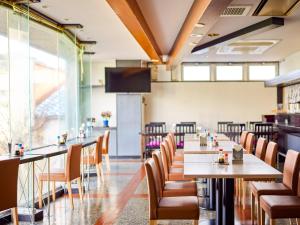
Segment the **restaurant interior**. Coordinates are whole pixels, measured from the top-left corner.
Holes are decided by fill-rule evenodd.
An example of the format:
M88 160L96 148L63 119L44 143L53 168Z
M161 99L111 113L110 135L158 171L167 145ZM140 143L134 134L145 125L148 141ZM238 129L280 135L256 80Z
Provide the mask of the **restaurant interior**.
M147 225L300 225L300 40L298 34L300 26L300 0L48 0L0 0L0 224L23 225Z

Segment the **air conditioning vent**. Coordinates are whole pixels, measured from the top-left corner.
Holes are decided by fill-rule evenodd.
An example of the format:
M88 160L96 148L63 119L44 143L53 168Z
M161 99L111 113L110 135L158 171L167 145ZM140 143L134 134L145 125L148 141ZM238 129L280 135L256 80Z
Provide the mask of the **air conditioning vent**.
M231 5L233 6L228 6L223 12L221 15L221 17L225 17L238 16L247 16L251 8L251 6Z

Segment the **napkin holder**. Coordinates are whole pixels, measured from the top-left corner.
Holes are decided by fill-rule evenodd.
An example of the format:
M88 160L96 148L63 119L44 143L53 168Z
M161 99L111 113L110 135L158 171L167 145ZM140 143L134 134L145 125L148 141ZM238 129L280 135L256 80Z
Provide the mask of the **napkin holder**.
M207 136L200 135L200 146L207 146Z
M232 163L235 164L239 164L243 163L243 147L240 145L235 145L233 148L232 159Z

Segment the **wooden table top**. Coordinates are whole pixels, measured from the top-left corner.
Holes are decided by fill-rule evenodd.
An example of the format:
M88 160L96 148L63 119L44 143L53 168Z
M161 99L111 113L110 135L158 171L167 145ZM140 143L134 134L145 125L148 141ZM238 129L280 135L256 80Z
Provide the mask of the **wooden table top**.
M188 154L184 156L184 176L187 178L193 177L202 178L250 178L254 179L261 178L282 178L282 173L274 168L270 166L255 156L250 154L244 154L244 159L242 164L232 164L231 160L232 158L231 153L229 156L229 165L225 165L216 163L217 156L213 154Z

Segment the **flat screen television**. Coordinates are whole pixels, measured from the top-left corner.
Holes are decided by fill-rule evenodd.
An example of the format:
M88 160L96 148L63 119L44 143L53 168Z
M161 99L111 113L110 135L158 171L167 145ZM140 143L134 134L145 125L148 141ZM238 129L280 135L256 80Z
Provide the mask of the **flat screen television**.
M123 67L121 68L105 68L105 92L122 93L140 93L151 92L151 73L149 68L139 68Z

